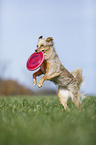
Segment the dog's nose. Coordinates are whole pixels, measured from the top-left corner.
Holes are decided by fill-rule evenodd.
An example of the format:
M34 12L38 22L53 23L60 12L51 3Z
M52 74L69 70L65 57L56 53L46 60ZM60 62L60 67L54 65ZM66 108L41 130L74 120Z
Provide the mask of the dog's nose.
M37 49L34 51L37 52Z

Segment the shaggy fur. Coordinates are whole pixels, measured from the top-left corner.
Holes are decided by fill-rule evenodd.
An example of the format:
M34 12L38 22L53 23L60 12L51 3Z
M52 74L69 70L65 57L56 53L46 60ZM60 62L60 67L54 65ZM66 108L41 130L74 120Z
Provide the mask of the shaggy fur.
M49 80L53 82L58 85L58 96L62 105L63 105L65 110L67 109L67 101L71 96L72 100L77 107L80 107L80 85L83 79L82 78L82 69L80 68L76 69L70 73L61 63L55 50L54 46L53 39L52 37L48 37L47 39L43 39L41 35L38 40L37 49L34 51L38 52L43 51L44 53L44 61L39 70L33 74L33 82L35 86L37 82L36 79L36 77L42 75L40 74L44 74L44 75L40 80L38 84L38 87L42 87L45 80Z

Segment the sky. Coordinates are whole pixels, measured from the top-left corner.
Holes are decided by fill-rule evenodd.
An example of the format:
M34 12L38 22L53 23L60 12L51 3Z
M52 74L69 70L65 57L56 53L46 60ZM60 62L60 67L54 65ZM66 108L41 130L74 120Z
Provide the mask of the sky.
M33 53L36 48L38 37L42 35L45 38L49 37L49 36L54 38L54 45L57 53L63 65L70 71L74 70L76 68L81 67L83 71L84 83L82 91L89 94L96 94L96 55L96 0L52 0L47 0L49 1L41 0L1 0L0 3L0 57L1 71L5 65L5 71L1 72L2 77L6 79L12 79L16 80L20 83L25 85L31 88L36 91L39 90L38 87L34 87L32 81L32 76L33 72L28 71L26 67L26 63L29 56ZM48 81L44 83L43 89L51 88L58 89L53 83Z

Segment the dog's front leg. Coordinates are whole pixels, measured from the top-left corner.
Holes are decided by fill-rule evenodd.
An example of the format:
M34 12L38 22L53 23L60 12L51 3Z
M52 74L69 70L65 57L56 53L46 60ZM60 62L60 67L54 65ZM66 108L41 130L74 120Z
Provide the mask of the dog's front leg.
M36 85L37 84L36 77L42 75L43 73L41 69L38 70L38 71L33 74L33 84Z
M49 80L59 75L59 73L54 72L50 73L51 67L52 67L50 63L47 62L46 67L46 71L45 75L41 78L38 84L38 86L39 88L43 86L43 82L46 80Z
M43 86L43 83L45 80L49 80L53 78L58 76L59 74L60 73L55 73L50 75L46 73L40 80L38 84L38 86L39 88Z

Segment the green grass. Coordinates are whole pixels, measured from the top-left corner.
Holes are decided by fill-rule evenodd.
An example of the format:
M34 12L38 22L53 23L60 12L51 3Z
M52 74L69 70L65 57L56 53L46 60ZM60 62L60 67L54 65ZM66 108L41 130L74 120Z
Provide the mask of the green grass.
M68 105L70 109L69 111L65 111L60 103L58 98L57 96L53 97L52 96L48 97L27 97L29 96L23 97L18 97L20 96L16 97L0 97L0 145L95 145L96 143L96 97L87 97L87 98L83 100L82 105L81 111L77 109L74 105L71 100L68 101Z

